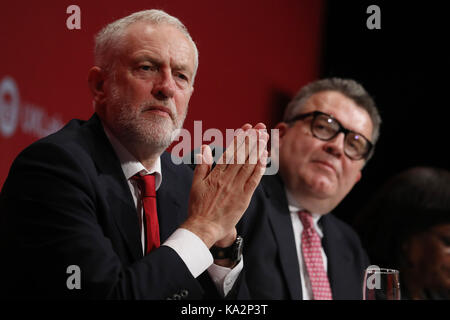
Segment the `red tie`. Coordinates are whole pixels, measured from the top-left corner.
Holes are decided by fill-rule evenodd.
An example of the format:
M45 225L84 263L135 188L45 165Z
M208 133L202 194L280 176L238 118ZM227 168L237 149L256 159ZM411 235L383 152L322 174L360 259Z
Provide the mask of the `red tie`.
M310 281L314 300L332 300L332 296L329 281L326 273L324 267L321 250L321 239L314 228L312 216L308 211L301 211L298 213L303 226L303 231L301 235L301 243L303 255Z
M142 200L144 212L144 226L146 238L146 249L145 251L147 255L151 250L160 246L159 226L157 213L156 200L155 181L155 177L153 174L140 176L142 175L137 174L131 178L138 182L138 186L141 191L142 196Z

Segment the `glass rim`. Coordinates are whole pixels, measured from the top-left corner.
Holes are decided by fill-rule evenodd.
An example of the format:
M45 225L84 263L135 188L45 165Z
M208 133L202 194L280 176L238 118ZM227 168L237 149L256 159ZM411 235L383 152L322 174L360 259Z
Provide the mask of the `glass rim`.
M369 272L383 274L398 274L399 272L399 270L387 268L366 268L366 272Z

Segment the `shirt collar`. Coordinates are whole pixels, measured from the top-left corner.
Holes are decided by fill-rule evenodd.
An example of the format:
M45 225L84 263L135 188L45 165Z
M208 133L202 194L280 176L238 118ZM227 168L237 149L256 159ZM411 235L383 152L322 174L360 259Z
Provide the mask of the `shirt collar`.
M151 174L155 174L155 190L158 190L162 182L162 178L161 163L160 157L158 157L152 168L148 170L127 150L107 127L102 123L103 127L106 135L110 142L118 157L124 174L127 180L137 174L144 175Z
M295 214L297 215L299 211L305 210L297 201L287 188L285 188L286 195L287 197L289 210L291 214ZM318 234L321 238L323 237L323 233L321 228L318 223L322 216L321 214L311 213L311 215L313 219L314 227Z

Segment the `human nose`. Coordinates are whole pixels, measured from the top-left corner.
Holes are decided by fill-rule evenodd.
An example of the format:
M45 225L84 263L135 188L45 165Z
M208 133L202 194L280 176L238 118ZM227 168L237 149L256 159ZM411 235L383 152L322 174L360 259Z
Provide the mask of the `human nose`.
M340 158L344 153L345 134L341 131L338 135L331 139L325 142L324 146L323 147L326 152L338 158Z
M171 73L169 70L162 70L158 75L154 82L154 84L152 90L152 95L156 97L159 100L165 100L169 99L173 97L175 92L174 85L175 87L175 83Z

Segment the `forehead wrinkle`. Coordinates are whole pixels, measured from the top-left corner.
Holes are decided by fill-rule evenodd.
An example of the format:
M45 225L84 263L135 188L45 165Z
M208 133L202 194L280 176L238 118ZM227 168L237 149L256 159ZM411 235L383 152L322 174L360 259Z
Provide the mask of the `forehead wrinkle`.
M140 31L139 33L132 32L133 28L143 28L137 25L131 25L126 31L124 38L127 53L137 59L148 60L163 64L168 57L171 68L175 70L184 70L188 72L192 75L194 71L195 60L194 53L194 49L192 45L184 34L173 26L163 24L157 25L148 24L144 26L144 32ZM166 36L162 34L162 28L167 28L172 36L170 41L165 41ZM181 35L183 41L173 38ZM134 51L136 47L138 50Z

